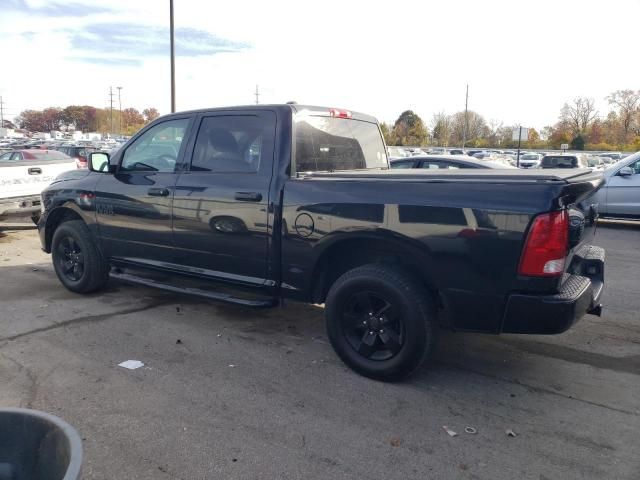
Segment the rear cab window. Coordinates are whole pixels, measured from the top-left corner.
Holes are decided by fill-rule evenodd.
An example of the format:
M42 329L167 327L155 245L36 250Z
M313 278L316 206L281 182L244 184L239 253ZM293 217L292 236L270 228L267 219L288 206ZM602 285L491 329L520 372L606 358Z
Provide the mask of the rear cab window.
M353 118L350 112L339 111L337 115L327 111L323 112L308 112L304 111L294 115L295 157L295 168L297 172L334 171L388 168L387 154L381 133L377 123Z

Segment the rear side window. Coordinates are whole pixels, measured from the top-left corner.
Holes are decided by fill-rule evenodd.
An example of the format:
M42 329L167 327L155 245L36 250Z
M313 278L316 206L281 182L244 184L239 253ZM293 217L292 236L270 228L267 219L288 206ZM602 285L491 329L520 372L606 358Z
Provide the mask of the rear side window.
M320 116L302 115L296 117L295 124L296 170L300 172L319 171L328 171L375 168L384 168L388 166L386 153L382 137L377 124L369 122L351 119Z
M225 115L206 117L202 120L195 145L191 167L191 171L198 171L228 173L232 172L241 173L255 173L259 171L261 165L273 151L275 123L273 116L265 112L258 115Z

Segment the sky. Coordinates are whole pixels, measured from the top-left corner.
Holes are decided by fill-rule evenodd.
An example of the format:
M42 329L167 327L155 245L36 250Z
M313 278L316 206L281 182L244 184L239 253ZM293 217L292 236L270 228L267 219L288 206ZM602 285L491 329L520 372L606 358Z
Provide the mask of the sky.
M403 110L412 109L428 123L436 112L453 113L464 109L465 85L469 84L469 107L489 120L538 128L555 123L563 103L581 95L594 98L602 117L609 109L605 96L618 89L639 89L640 67L636 54L640 1L544 0L529 1L499 0L388 1L324 0L320 2L241 0L218 2L203 0L174 0L176 52L176 110L248 104L255 103L255 88L259 85L259 103L283 103L288 101L349 109L374 115L381 121L393 122ZM0 91L8 117L12 118L23 110L75 104L108 107L110 89L121 88L122 108L156 107L162 114L170 112L169 0L0 0Z

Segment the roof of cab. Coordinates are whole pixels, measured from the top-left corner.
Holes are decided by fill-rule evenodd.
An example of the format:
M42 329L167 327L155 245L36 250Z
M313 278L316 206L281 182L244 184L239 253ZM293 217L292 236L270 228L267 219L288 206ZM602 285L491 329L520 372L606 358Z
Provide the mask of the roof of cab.
M181 115L198 113L201 114L221 112L240 111L257 111L261 110L276 111L282 114L290 112L296 115L310 115L329 116L332 109L336 110L349 112L351 119L370 122L377 123L377 119L373 116L343 108L335 107L328 107L308 105L302 105L295 103L290 103L286 104L267 104L249 105L231 106L208 108L177 112L165 115L159 118L168 118Z

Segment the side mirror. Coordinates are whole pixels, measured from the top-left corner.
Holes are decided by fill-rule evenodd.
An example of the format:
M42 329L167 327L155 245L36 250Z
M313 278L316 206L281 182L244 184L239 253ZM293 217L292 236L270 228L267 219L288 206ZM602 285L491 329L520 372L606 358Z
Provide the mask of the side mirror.
M627 166L622 168L621 168L618 173L618 175L625 177L631 176L634 175L635 172L634 171L631 167Z
M104 152L91 152L89 156L88 166L90 171L94 172L98 172L107 173L110 171L109 166L109 154Z

